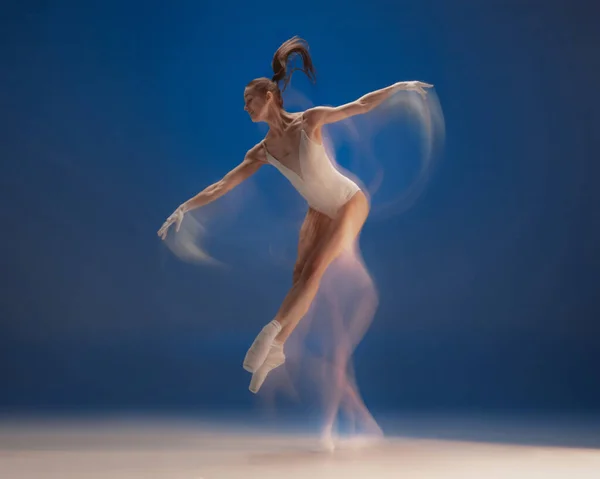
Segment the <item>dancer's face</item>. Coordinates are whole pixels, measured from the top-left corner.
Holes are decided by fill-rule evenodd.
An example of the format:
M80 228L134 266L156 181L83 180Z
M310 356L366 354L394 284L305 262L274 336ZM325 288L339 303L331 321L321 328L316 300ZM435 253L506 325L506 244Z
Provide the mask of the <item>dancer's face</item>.
M273 96L271 92L266 92L266 94L259 92L255 89L251 88L246 88L244 94L244 99L245 105L244 110L248 112L253 122L257 122L264 121L268 108Z

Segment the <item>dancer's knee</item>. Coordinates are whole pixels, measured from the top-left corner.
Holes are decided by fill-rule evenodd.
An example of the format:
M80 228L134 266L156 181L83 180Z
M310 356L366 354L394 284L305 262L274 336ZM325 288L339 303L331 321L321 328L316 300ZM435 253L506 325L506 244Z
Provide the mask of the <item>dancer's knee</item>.
M308 285L314 284L318 284L325 272L327 264L319 255L312 260L306 263L303 267L298 274L298 281L304 283Z

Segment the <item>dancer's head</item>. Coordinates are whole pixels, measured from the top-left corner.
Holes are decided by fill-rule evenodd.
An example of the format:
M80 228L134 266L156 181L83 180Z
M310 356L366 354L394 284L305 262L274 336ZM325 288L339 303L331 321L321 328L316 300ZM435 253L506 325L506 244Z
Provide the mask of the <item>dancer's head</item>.
M283 109L282 93L288 85L294 70L302 70L311 80L315 80L315 73L312 61L308 49L308 44L302 39L296 36L282 44L275 53L272 62L273 75L271 79L264 77L252 80L246 87L244 93L245 108L254 122L265 121L271 111ZM300 55L302 59L302 68L288 69L289 60L294 55ZM278 85L283 82L282 88Z

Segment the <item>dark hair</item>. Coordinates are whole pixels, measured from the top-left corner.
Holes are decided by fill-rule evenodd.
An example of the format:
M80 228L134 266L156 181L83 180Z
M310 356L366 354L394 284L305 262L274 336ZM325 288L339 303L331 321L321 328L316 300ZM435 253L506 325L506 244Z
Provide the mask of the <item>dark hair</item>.
M296 35L282 44L275 53L272 62L273 75L271 79L263 77L251 81L247 86L255 89L264 94L270 90L275 96L280 107L284 106L281 93L287 88L294 71L299 70L303 71L312 82L316 80L314 67L312 61L309 51L308 43ZM288 65L290 58L295 55L300 55L302 60L303 68L293 68L288 71ZM279 84L283 80L283 88L280 89Z

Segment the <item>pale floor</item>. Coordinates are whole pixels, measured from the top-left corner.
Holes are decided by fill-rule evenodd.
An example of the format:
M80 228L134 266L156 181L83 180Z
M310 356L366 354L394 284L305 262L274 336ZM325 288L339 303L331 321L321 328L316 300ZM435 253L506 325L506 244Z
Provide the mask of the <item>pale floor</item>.
M3 423L0 427L0 479L196 479L314 479L329 478L352 479L356 478L465 479L538 479L600 479L600 449L591 448L506 444L450 440L392 437L378 443L341 442L333 453L321 451L316 437L306 434L262 432L257 429L226 427L198 423L133 421Z

